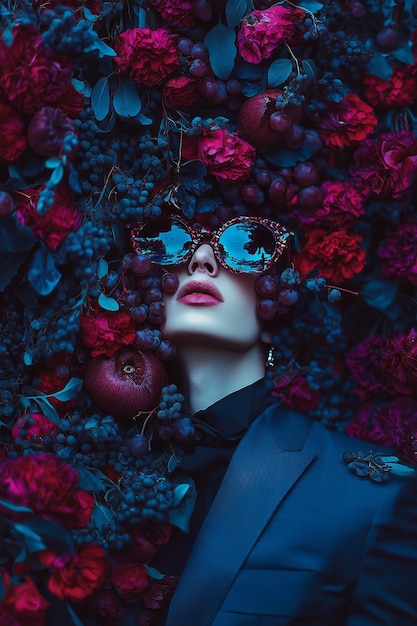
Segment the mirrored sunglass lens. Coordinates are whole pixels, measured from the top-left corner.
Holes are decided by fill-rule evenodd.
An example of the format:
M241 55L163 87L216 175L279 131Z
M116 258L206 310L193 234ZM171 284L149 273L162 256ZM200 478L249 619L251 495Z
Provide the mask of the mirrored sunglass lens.
M219 237L220 253L223 259L231 268L245 272L259 272L263 271L275 252L275 240L272 231L268 228L260 224L249 222L243 222L230 225Z
M169 219L154 219L143 227L136 239L140 247L141 253L147 255L154 262L163 265L177 264L183 262L192 243L192 238L186 227L180 222Z

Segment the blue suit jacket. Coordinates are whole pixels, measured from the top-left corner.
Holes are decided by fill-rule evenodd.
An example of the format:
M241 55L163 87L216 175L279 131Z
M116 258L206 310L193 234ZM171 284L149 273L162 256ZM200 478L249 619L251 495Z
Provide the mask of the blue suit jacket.
M373 446L327 430L321 425L296 414L271 405L252 425L235 452L224 479L199 534L172 602L166 624L170 626L276 626L293 625L326 626L417 626L417 491L415 479L393 477L389 483L377 484L349 473L341 457L345 449L368 452Z

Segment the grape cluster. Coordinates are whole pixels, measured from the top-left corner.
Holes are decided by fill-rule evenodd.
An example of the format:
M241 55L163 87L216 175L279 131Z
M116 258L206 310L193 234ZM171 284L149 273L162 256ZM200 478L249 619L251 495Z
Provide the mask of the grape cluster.
M112 239L109 231L106 227L104 222L100 222L100 225L96 225L93 221L85 220L81 225L76 232L71 232L66 238L60 251L59 263L62 265L71 264L71 270L75 278L79 279L79 285L83 288L88 290L92 285L93 291L92 295L98 295L95 291L96 277L96 263L109 251Z
M115 513L118 523L124 526L129 526L138 525L149 520L160 522L166 520L170 509L173 504L173 492L171 480L159 472L154 470L151 466L146 467L141 471L124 477L120 484L119 501Z
M59 53L74 57L86 54L93 55L97 53L100 42L99 36L93 28L93 22L86 19L77 19L73 11L70 7L58 4L55 8L42 11L41 16L41 22L46 30L42 35L42 39L45 46Z
M371 454L366 455L362 452L345 451L343 454L343 460L347 465L347 469L352 473L360 477L366 477L377 483L382 483L388 480L389 467L382 460L380 454Z

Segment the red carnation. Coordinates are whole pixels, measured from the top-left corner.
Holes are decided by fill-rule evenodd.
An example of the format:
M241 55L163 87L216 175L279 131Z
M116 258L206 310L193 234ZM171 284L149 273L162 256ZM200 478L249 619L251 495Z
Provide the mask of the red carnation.
M161 16L166 25L172 27L179 27L184 28L194 26L195 16L193 2L190 0L151 0L151 3Z
M315 408L320 400L320 391L311 389L307 380L301 376L297 376L285 375L283 378L275 381L272 395L279 398L284 406L289 409L300 411L307 411Z
M237 134L232 132L225 128L204 128L198 144L198 157L205 165L209 173L214 175L218 182L224 181L231 182L241 182L247 179L254 164L256 156L256 150L251 144L239 138Z
M38 442L40 447L42 447L42 443L46 437L51 438L58 431L58 426L42 414L38 413L29 413L18 418L12 428L12 438L15 443L17 438L18 439L29 441L33 443Z
M17 192L15 195L16 205L16 213L21 223L31 228L35 235L42 239L51 250L56 250L69 233L76 230L80 224L82 219L82 213L77 209L74 201L64 183L60 183L55 192L54 199L52 205L44 215L37 212L37 203L41 188L37 189L29 188L24 190L24 193Z
M315 229L308 233L306 241L302 247L301 253L296 258L297 270L305 277L318 267L320 275L336 285L343 283L362 271L366 263L365 249L361 248L362 236L345 230L334 231L330 234L323 230Z
M347 356L346 361L351 373L355 386L355 392L362 402L372 399L377 395L384 397L388 397L391 393L387 381L386 373L383 369L381 359L381 355L385 344L381 337L377 336L370 336L365 339L355 347L351 349Z
M105 311L100 311L95 314L85 315L81 316L81 337L85 346L90 349L92 356L106 355L110 357L122 346L132 344L136 333L136 329L130 317L127 313L119 311L115 312Z
M25 125L22 117L7 104L0 100L0 134L1 138L0 149L0 161L14 161L19 158L26 148L27 142L25 134Z
M94 504L94 497L89 493L78 489L79 476L75 469L65 463L55 455L47 453L39 453L5 460L0 463L0 493L2 498L13 503L27 507L47 519L53 519L70 528L77 528L84 527L89 521Z
M143 565L133 562L135 563L122 563L115 566L112 575L112 583L119 595L124 599L128 601L133 601L137 599L144 590L148 587L149 583L147 571Z
M50 604L39 592L35 584L31 578L25 576L25 582L13 585L8 588L5 595L4 604L16 618L20 626L44 626L46 616L46 612ZM1 624L9 622L0 621Z
M262 11L258 10L253 11L248 15L244 17L241 23L238 34L238 46L241 57L246 61L250 63L259 63L264 59L269 58L283 43L291 40L296 32L296 19L304 13L299 10L295 11L291 9L286 8L281 5L277 5Z
M388 340L381 354L381 364L385 372L388 383L393 388L393 393L397 393L403 395L414 395L417 391L417 333L415 329L411 329L408 335L401 335Z
M67 90L71 82L72 68L69 59L61 55L56 55L42 45L42 38L32 26L18 24L13 30L13 41L10 47L0 38L0 65L2 69L2 80L0 86L0 90L12 104L22 111L30 114L34 113L43 106L54 104Z
M362 82L365 88L365 96L368 102L375 107L389 108L394 107L402 107L414 105L417 98L417 65L406 65L401 67L393 67L391 75L389 79L385 80L377 76L370 75L363 78Z
M354 153L355 163L350 172L358 187L367 194L373 192L378 195L390 195L394 198L402 198L417 179L417 138L409 131L405 130L398 133L383 133L375 144L370 140L365 141Z
M344 97L342 101L336 104L329 105L328 109L322 118L319 125L320 134L326 146L333 148L356 146L374 132L378 121L371 106L362 101L356 94L350 93Z
M50 591L59 598L71 602L84 599L103 586L106 581L107 575L107 560L103 547L96 545L82 545L76 553L57 556L54 554L46 551L39 555L42 563L50 568L51 574L48 585Z
M180 67L175 44L175 37L164 29L153 30L146 28L136 28L121 32L115 46L118 56L114 59L119 74L127 74L135 81L148 87L156 86Z
M338 181L326 181L321 185L320 189L322 197L322 202L317 208L311 209L304 209L298 205L292 210L291 215L303 225L313 224L317 227L329 226L333 229L337 230L349 227L359 219L359 217L365 213L364 205L362 196L349 182L337 180Z

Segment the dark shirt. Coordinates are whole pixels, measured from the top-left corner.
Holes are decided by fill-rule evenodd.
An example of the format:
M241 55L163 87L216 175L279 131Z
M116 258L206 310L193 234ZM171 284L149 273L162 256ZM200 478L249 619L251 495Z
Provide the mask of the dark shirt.
M185 533L175 528L172 536L167 545L163 546L152 563L161 573L172 575L181 575L197 535L221 483L233 453L239 441L254 419L276 400L271 395L271 390L265 385L264 378L251 385L229 395L210 406L206 410L195 413L194 418L208 425L220 435L208 437L209 445L201 444L196 446L195 451L181 467L181 470L191 476L195 483L197 492L196 504L191 518L189 532Z

